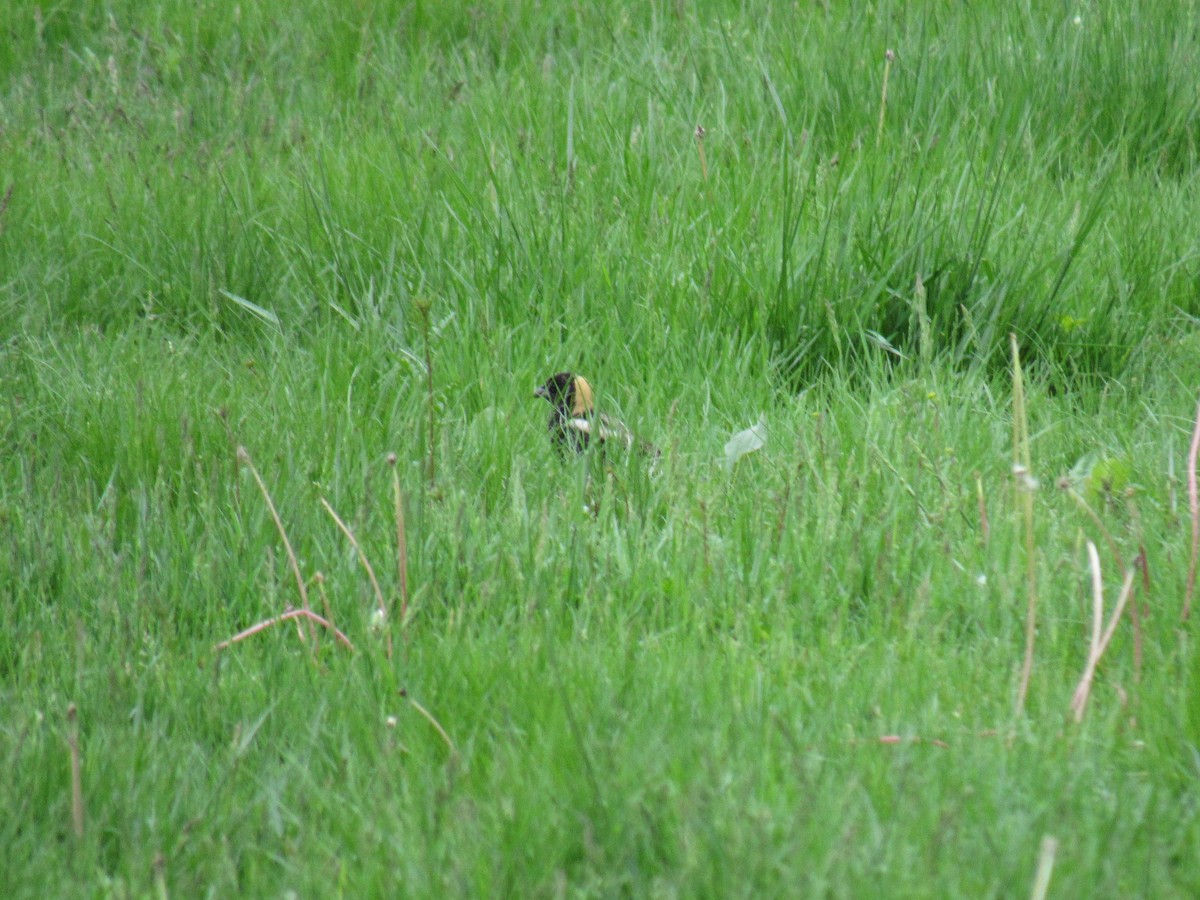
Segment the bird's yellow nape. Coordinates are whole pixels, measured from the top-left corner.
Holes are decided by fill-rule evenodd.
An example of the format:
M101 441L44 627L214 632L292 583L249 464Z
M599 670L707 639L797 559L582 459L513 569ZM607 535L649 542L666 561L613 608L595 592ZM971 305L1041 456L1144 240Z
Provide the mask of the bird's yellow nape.
M592 412L594 402L592 389L589 383L581 376L576 376L574 380L574 401L571 413L576 416L586 415Z

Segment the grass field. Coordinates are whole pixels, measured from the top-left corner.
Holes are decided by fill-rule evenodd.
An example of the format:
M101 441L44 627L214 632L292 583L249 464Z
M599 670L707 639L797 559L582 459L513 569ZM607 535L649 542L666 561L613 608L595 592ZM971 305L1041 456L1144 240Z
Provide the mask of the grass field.
M632 6L504 0L475 3L13 3L0 21L0 877L8 896L1193 897L1200 893L1200 661L1186 608L1192 547L1189 449L1200 381L1200 9L1196 4L651 2ZM604 408L665 449L656 472L624 458L559 461L533 388L561 368L587 374ZM1093 636L1097 579L1113 634L1078 705ZM726 466L725 442L762 418L767 445ZM289 610L300 616L217 646Z

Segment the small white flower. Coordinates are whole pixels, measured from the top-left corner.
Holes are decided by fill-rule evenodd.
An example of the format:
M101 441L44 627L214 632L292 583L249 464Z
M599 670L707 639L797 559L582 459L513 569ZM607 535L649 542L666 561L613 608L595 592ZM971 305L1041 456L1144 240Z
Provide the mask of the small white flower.
M1080 27L1082 24L1082 20L1081 16L1077 15L1072 19L1072 24L1076 27Z
M1029 471L1023 464L1015 463L1012 468L1012 472L1021 488L1028 491L1032 491L1037 490L1040 485L1039 481L1036 477L1031 475Z
M370 628L372 632L378 633L382 631L386 625L387 621L387 611L380 606L374 610L370 619Z

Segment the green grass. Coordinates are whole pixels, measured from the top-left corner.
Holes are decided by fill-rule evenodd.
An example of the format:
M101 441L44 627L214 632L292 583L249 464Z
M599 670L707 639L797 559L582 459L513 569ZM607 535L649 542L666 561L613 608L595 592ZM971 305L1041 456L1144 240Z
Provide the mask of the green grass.
M1186 468L1200 358L1200 285L1196 9L1057 4L883 4L649 3L633 7L493 0L478 4L12 4L0 27L0 666L0 880L13 896L612 896L1022 896L1032 889L1044 836L1058 840L1049 889L1057 896L1194 896L1199 890L1200 660L1182 610L1191 543ZM563 367L587 374L606 408L666 450L655 474L627 460L559 462L532 387ZM1028 698L1015 709L1025 641L1027 540L1014 473L1011 333L1020 344L1033 477L1037 635ZM1101 663L1082 724L1069 715L1093 627L1087 540L1099 547L1110 611L1127 567L1137 564L1139 638L1126 617ZM312 599L354 643L354 652L280 624L218 653L214 645L300 601L283 542L239 446L267 484ZM321 506L324 497L348 524L382 584L394 653L371 623L376 597L355 550ZM724 442L763 416L769 443L726 472ZM404 490L409 617L401 622L393 476ZM69 704L78 708L83 834L72 821ZM896 52L882 103L885 50Z

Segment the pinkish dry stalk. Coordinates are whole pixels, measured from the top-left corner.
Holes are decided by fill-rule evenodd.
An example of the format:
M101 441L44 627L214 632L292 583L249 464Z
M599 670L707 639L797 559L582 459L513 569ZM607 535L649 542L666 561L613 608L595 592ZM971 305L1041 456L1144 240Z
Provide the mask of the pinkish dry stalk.
M238 460L248 468L257 484L264 498L286 550L290 566L294 574L303 609L307 610L311 609L304 580L301 574L296 556L287 535L282 522L265 483L253 463L248 452L244 446L239 446L237 452ZM315 637L310 624L310 637Z
M452 760L456 761L460 758L458 751L450 737L438 720L421 704L413 698L409 697L408 699L413 708L426 719L439 735L446 745L450 752Z
M1102 634L1103 616L1103 585L1099 557L1094 543L1089 540L1087 546L1093 586L1093 625L1088 657L1083 674L1072 698L1071 707L1075 722L1082 722L1096 669L1115 632L1132 592L1136 570L1131 568L1126 572L1123 585L1110 621Z
M928 744L943 749L948 749L949 745L945 742L939 739L924 739L918 736L908 737L907 738L897 735L883 735L878 738L878 743L886 745L893 745L906 743L915 744Z
M407 624L409 597L408 586L408 568L406 527L403 506L403 498L398 473L393 466L393 481L394 509L397 532L397 566L401 598L400 619L402 634L407 640ZM391 657L390 631L389 633L388 656Z
M327 620L309 609L293 609L271 619L265 620L254 625L226 640L214 646L214 652L226 649L234 644L276 625L289 620L302 619L325 628L333 634L336 640L352 652L354 647L351 641L338 629Z
M324 497L320 499L321 504L350 542L356 551L360 561L367 573L376 597L376 610L373 617L381 623L386 622L388 615L388 610L380 587L373 569L365 553L348 527L333 509ZM387 657L391 659L392 651L390 630L387 635Z
M1181 617L1184 622L1189 619L1197 572L1197 557L1200 552L1200 492L1197 485L1197 459L1200 454L1200 404L1198 404L1196 419L1189 452L1188 465L1188 493L1192 524L1192 536L1191 551L1184 606Z
M888 93L888 84L891 66L895 58L895 54L893 50L889 48L885 54L885 63L882 81L881 98L878 127L877 130L876 147L880 145L884 128Z
M332 507L326 499L322 497L320 503L349 541L355 550L363 567L367 573L376 597L377 611L386 618L387 610L383 595L372 566L352 532Z
M77 710L75 703L70 703L66 711L67 723L67 740L70 753L70 780L72 803L72 830L77 839L84 837L84 807L82 791L81 759Z
M1033 491L1037 488L1037 480L1031 475L1031 461L1019 345L1015 333L1010 333L1013 369L1013 472L1016 490L1015 495L1024 526L1027 601L1025 650L1015 707L1017 716L1022 715L1031 679L1036 637L1037 583L1034 529Z

